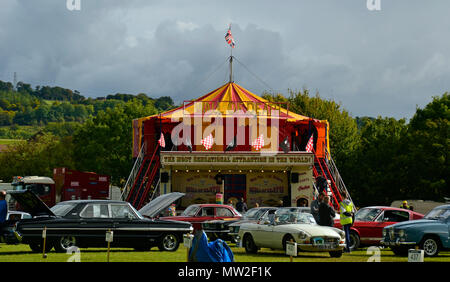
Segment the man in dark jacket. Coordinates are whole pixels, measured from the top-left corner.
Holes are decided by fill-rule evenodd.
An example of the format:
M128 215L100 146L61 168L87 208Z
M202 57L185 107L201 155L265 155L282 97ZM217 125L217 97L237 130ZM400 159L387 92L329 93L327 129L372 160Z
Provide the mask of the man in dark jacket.
M3 240L4 232L4 230L3 230L6 220L8 211L7 204L6 199L5 201L6 195L6 191L0 191L0 241Z
M320 222L319 215L319 210L320 204L323 200L324 196L324 194L320 193L317 198L311 202L311 213L313 216L317 224L321 223Z
M248 209L246 204L243 199L244 198L240 198L239 197L238 202L236 205L236 210L241 213L245 213Z
M324 226L331 226L331 228L334 224L335 210L330 205L330 199L328 196L324 196L323 200L319 205L319 225Z
M325 193L326 195L327 191L327 182L326 178L323 175L319 175L316 179L316 187L318 190L319 194Z

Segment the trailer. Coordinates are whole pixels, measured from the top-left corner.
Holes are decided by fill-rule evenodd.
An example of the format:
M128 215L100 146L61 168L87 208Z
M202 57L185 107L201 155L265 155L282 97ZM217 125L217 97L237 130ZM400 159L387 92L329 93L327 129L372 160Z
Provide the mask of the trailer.
M47 206L51 207L62 201L88 199L111 199L111 195L121 194L110 187L110 176L98 174L93 172L85 172L63 168L55 168L53 171L53 178L41 176L17 176L13 178L13 182L11 183L12 189L17 191L24 190L30 190L36 194ZM15 206L15 209L21 209L10 201L10 207Z
M110 199L110 176L99 174L92 172L85 172L63 168L55 168L53 171L53 178L55 182L56 196L56 202L71 200L88 199Z

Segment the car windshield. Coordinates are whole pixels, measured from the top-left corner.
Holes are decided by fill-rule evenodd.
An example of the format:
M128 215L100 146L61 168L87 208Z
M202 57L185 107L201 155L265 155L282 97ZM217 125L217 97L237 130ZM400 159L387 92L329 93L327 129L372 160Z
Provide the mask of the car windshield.
M75 204L63 203L62 205L61 203L56 205L49 209L57 216L65 217L75 206Z
M249 210L244 214L244 219L258 219L261 215L262 213L266 211L265 209L253 208Z
M374 221L374 220L378 215L381 211L381 209L375 208L363 208L359 210L358 210L355 215L355 221Z
M192 205L190 206L185 210L183 212L181 215L184 216L195 216L199 208L199 206Z
M448 207L443 208L437 207L430 211L424 218L429 219L446 219L450 217L450 208Z
M301 223L306 224L314 224L316 223L312 215L303 211L296 209L280 209L275 212L275 223L278 224L299 224Z

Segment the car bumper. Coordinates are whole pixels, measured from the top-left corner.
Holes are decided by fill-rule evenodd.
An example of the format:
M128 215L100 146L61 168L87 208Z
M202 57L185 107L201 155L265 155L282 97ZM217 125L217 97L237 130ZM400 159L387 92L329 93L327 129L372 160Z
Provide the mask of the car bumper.
M302 251L321 252L335 251L339 251L343 250L346 246L345 242L340 244L325 244L321 245L305 244L297 244L298 249Z
M402 246L415 245L418 243L414 242L401 241L398 239L395 241L388 241L382 240L380 241L381 245L388 246L386 247L397 246Z
M225 234L229 234L229 231L227 230L213 230L209 229L209 230L204 229L202 230L206 233L218 233Z

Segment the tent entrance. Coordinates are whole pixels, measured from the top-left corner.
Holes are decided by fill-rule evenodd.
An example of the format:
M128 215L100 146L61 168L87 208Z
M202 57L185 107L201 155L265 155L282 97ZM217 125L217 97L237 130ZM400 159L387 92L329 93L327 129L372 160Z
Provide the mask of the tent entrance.
M236 204L239 198L243 198L245 203L246 199L246 175L244 174L225 174L224 177L224 200L226 204L230 198L233 202L233 204Z

